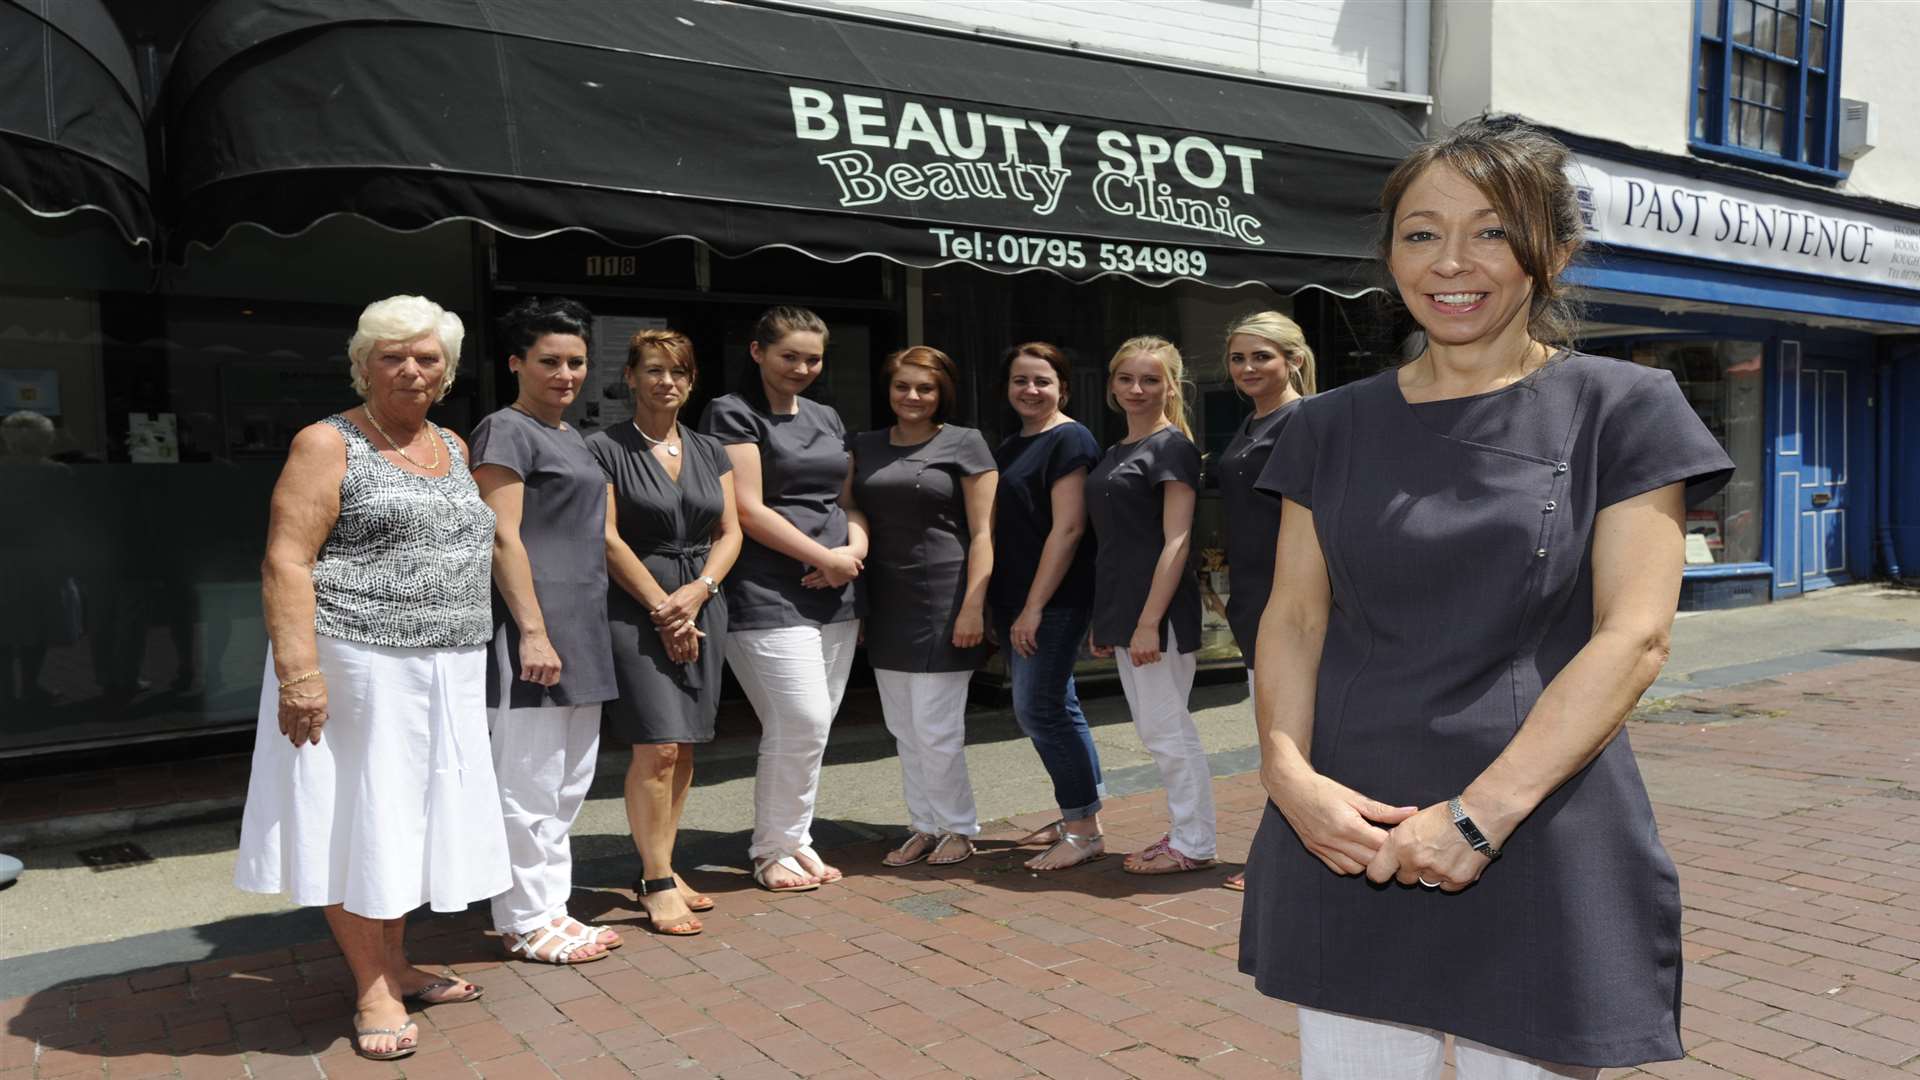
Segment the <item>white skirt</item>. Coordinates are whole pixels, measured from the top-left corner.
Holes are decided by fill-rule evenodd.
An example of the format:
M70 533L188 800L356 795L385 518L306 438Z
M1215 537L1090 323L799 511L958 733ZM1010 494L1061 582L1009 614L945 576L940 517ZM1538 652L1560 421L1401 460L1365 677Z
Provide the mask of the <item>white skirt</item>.
M382 647L317 636L318 660L330 699L320 742L295 748L279 730L277 682L269 649L235 875L236 887L257 893L285 893L302 906L342 905L352 914L375 919L395 919L426 903L436 911L456 911L509 889L512 882L501 808L491 757L484 698L487 648L410 649Z

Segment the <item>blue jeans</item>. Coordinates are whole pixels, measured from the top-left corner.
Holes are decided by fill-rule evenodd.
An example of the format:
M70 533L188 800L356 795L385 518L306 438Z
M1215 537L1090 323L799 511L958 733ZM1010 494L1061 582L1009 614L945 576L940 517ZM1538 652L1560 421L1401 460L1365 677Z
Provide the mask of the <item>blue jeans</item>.
M995 608L994 624L1011 679L1014 711L1019 725L1032 742L1053 783L1056 803L1064 820L1088 819L1100 810L1104 787L1097 753L1075 689L1073 670L1080 647L1087 637L1092 613L1088 609L1046 608L1036 635L1036 655L1024 657L1011 647L1010 626L1019 612Z

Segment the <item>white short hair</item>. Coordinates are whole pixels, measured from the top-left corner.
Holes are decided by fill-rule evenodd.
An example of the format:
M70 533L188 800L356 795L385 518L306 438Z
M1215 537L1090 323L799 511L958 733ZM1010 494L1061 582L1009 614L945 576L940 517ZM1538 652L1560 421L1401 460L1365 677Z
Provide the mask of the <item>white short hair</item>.
M366 362L380 342L405 342L429 335L437 339L445 353L446 366L435 400L443 400L454 383L464 335L464 324L458 316L423 296L397 295L369 304L362 312L348 346L352 386L364 401L369 391L365 370Z

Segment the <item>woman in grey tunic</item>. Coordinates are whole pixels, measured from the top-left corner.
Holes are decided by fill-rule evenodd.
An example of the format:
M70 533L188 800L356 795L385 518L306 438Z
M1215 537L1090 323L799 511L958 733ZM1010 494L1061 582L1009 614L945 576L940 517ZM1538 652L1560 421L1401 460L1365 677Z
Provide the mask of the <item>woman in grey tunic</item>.
M634 420L594 434L587 443L607 477L615 521L607 536L609 620L620 696L609 707L615 734L633 744L625 788L626 813L643 868L634 889L654 931L679 937L699 933L704 927L694 913L712 909L713 900L687 890L672 871L673 845L693 774L692 744L712 741L722 678L722 649L727 629L727 607L720 588L740 553L741 535L734 507L731 464L718 440L681 427L677 418L698 377L691 341L677 331L649 329L635 334L629 344L625 376L635 404Z
M1566 1077L1679 1056L1680 912L1676 873L1662 846L1622 723L1663 662L1680 583L1684 507L1724 485L1732 466L1667 372L1546 347L1573 325L1559 311L1560 273L1584 236L1560 145L1526 128L1470 124L1414 153L1387 182L1382 246L1402 300L1427 332L1428 348L1412 363L1304 401L1280 437L1261 485L1285 498L1273 595L1261 626L1256 671L1267 807L1249 864L1240 962L1263 992L1299 1003L1304 1076L1380 1080L1439 1077L1444 1033L1455 1034L1460 1077Z
M1236 388L1252 402L1253 409L1220 457L1217 470L1225 515L1224 540L1229 577L1226 616L1245 664L1251 693L1258 623L1270 593L1280 516L1279 498L1256 488L1256 481L1266 465L1279 435L1298 402L1315 391L1315 359L1299 325L1279 312L1259 311L1238 319L1227 329L1225 367ZM1244 889L1244 874L1235 873L1223 885L1237 892Z
M855 582L868 552L864 520L840 504L850 478L843 423L833 409L801 396L822 371L828 328L807 309L780 307L764 312L754 329L751 351L758 375L743 392L714 399L707 408L700 428L723 443L732 462L739 517L746 539L727 588L731 624L725 647L727 659L763 726L755 787L755 827L749 852L756 882L771 891L802 891L841 879L841 871L825 863L812 848L811 822L827 734L846 686L858 634Z
M586 926L566 914L572 885L569 831L591 783L598 750L602 704L617 695L607 619L606 478L580 433L562 419L585 379L592 316L576 302L528 300L507 315L503 328L519 390L512 405L482 419L473 432L476 483L497 518L494 560L496 632L487 681L493 752L513 866L514 886L493 900L492 917L510 953L535 962L566 964L597 960L621 943L615 930Z
M883 369L896 424L852 437L852 495L869 523L867 650L879 687L886 724L896 739L911 830L906 841L884 859L887 865L952 864L970 857L980 829L965 757L965 711L969 681L983 654L986 590L992 571L991 521L998 469L979 431L943 422L956 393L957 369L945 352L916 345L890 356Z
M1188 560L1201 461L1188 427L1180 390L1185 370L1178 350L1163 338L1139 336L1122 344L1109 365L1109 402L1127 415L1128 437L1113 445L1085 481L1088 514L1098 541L1090 645L1096 656L1113 656L1137 733L1154 759L1167 790L1170 830L1159 841L1128 856L1122 867L1130 873L1155 874L1185 872L1211 865L1215 854L1215 817L1210 771L1188 704L1200 641L1200 604L1197 580Z

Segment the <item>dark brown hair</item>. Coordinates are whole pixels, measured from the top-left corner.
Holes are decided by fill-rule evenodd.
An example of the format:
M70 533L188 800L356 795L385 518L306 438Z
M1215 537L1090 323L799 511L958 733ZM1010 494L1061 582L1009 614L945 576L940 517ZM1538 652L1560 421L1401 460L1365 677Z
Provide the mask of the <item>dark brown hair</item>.
M792 333L803 332L820 334L823 347L828 339L828 327L818 315L807 308L783 305L767 309L757 319L752 332L753 340L763 348L770 348Z
M926 345L917 345L900 350L890 355L883 364L882 377L890 381L903 367L916 367L927 371L932 375L938 390L939 397L933 418L935 422L943 422L948 416L957 392L957 367L952 359L941 350Z
M1577 334L1581 312L1560 281L1561 273L1584 245L1585 233L1573 182L1566 171L1572 155L1557 139L1516 121L1477 118L1417 147L1388 177L1379 201L1381 215L1376 240L1378 257L1384 265L1390 257L1397 231L1397 208L1406 191L1428 168L1443 164L1456 170L1488 198L1506 232L1508 244L1522 270L1532 278L1533 294L1528 315L1528 332L1534 340L1553 345L1568 345Z
M689 376L689 390L697 383L698 369L693 347L689 338L683 333L666 329L645 329L634 334L630 339L625 368L630 372L644 362L649 351L661 353L671 362L685 367Z
M1047 342L1033 341L1013 346L1004 354L999 381L1004 391L1011 378L1011 366L1020 355L1030 355L1043 360L1053 369L1060 388L1060 402L1063 407L1068 401L1071 370L1071 363L1065 354L1057 347Z

